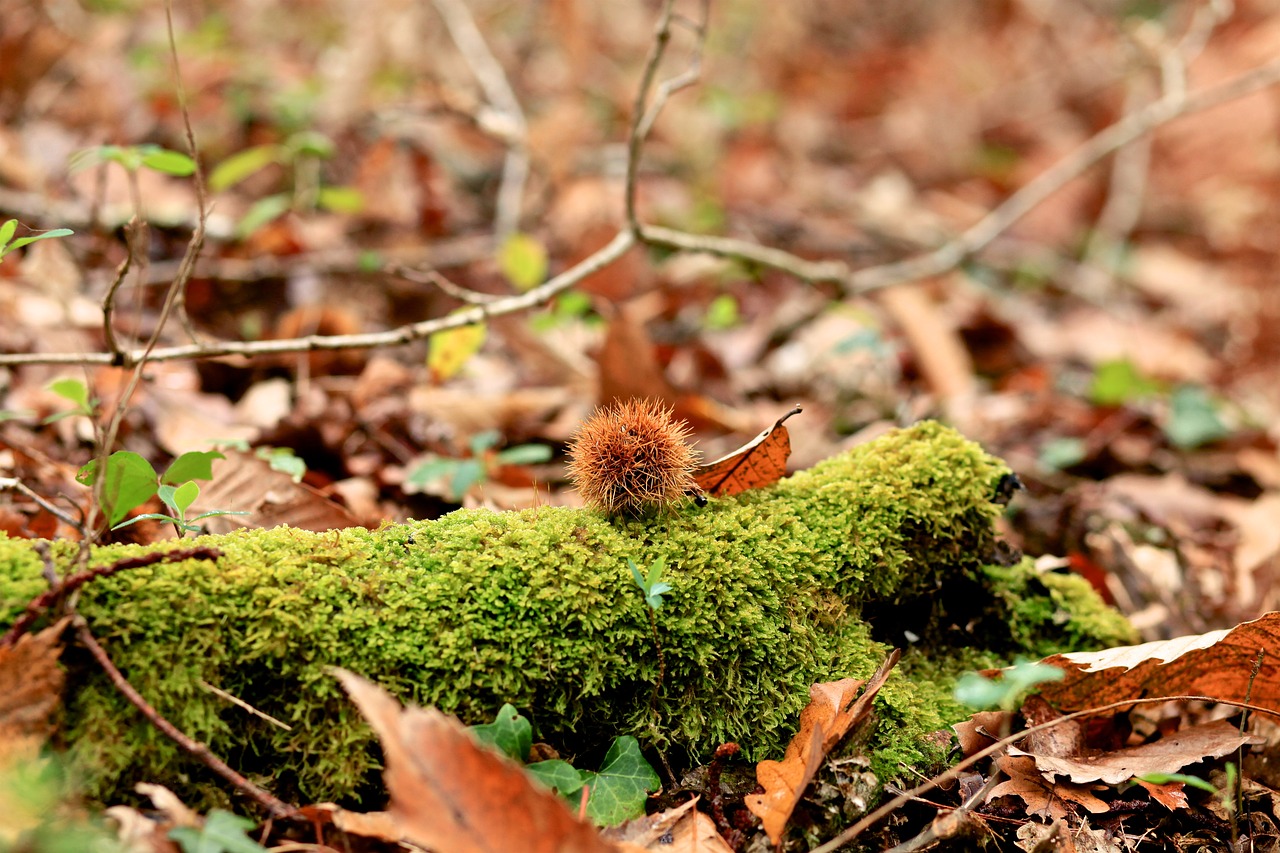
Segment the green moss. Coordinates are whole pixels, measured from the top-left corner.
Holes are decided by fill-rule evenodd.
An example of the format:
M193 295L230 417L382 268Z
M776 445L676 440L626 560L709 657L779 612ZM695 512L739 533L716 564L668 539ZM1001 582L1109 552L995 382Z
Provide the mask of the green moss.
M812 682L870 674L907 629L923 639L883 691L872 747L880 771L896 775L899 764L938 760L944 747L926 736L962 715L948 696L953 669L920 678L930 660L955 661L956 649L983 650L984 661L1108 643L1122 631L1086 588L1031 577L1028 566L992 570L996 485L1008 469L948 427L926 423L883 437L766 489L645 520L608 520L588 510L545 508L520 512L458 511L436 521L312 534L286 528L251 530L198 541L223 550L217 563L191 561L126 571L87 586L78 608L125 674L160 712L251 778L301 802L357 798L376 782L377 754L372 737L325 668L340 665L373 679L407 700L438 706L471 722L488 721L505 701L531 716L539 736L572 750L588 751L621 734L635 734L648 746L705 755L722 741L737 741L751 758L781 755ZM209 774L146 724L88 662L73 653L63 738L98 800L117 801L139 780L163 781L197 803L209 803ZM7 624L44 583L30 543L0 539L0 624ZM671 589L656 617L667 669L655 702L651 699L659 662L642 597L630 579L626 557L646 566L662 555ZM209 694L203 680L290 724L288 733ZM102 565L145 548L97 548L92 562ZM63 571L75 549L55 548Z

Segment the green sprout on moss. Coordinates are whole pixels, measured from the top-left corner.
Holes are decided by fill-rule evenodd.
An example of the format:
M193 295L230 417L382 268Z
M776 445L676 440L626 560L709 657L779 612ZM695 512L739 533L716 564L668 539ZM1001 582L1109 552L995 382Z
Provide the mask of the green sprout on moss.
M1012 711L1018 708L1024 698L1042 684L1061 680L1065 675L1062 669L1045 664L1021 661L1003 671L1000 680L992 679L975 672L965 673L957 681L955 688L955 697L958 702L976 710L999 709L1005 711Z

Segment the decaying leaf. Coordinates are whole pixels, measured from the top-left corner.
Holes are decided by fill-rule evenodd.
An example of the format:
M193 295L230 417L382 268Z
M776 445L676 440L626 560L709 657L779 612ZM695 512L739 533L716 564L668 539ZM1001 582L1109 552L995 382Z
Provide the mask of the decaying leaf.
M1062 681L1041 685L1041 696L1062 711L1073 711L1141 697L1188 694L1209 696L1221 701L1249 702L1268 707L1280 706L1280 613L1274 612L1232 628L1174 639L1087 653L1058 654L1045 658L1042 662L1063 669L1067 675Z
M789 435L784 423L789 418L803 410L797 405L745 446L734 452L699 468L694 475L696 483L706 495L713 497L729 496L751 489L765 487L778 481L786 473L786 463L791 451Z
M34 758L43 742L52 730L51 717L60 701L64 680L64 673L57 663L63 647L60 640L68 620L64 619L38 633L23 635L12 647L0 647L0 769L13 766L17 762Z
M711 818L695 809L699 798L695 797L680 806L630 821L617 827L605 830L603 834L609 838L634 844L640 848L658 853L732 853L732 849L719 834Z
M987 802L1003 796L1016 796L1024 801L1028 815L1051 820L1061 819L1067 816L1069 810L1066 804L1070 802L1080 805L1092 813L1101 813L1110 810L1108 804L1090 793L1088 786L1067 782L1049 782L1038 770L1032 757L1025 755L1003 755L996 759L996 764L1009 778L994 787L987 795Z
M1153 742L1091 756L1069 757L1036 754L1032 756L1038 769L1050 780L1057 776L1063 776L1075 783L1098 782L1114 786L1138 776L1162 773L1175 773L1187 765L1209 758L1219 757L1235 751L1243 745L1262 742L1262 738L1251 735L1241 735L1238 727L1224 720L1219 720L1182 729ZM1030 755L1011 747L1010 755Z
M1189 804L1184 788L1186 783L1179 781L1171 781L1158 784L1140 779L1136 779L1137 784L1148 791L1153 800L1162 804L1171 811L1180 808L1187 808Z
M404 708L384 689L348 671L334 670L337 677L379 737L386 762L385 779L391 801L390 812L408 840L439 853L503 853L518 850L528 853L619 853L625 849L602 838L594 828L576 818L558 796L534 784L521 767L479 744L460 722L432 708Z
M357 519L343 507L304 483L296 483L289 474L273 469L269 463L255 454L227 449L224 459L214 463L214 480L205 486L191 508L190 515L219 510L245 512L249 514L214 516L202 522L211 533L225 533L240 527L256 527L271 528L282 524L319 532L356 525Z
M790 817L825 756L853 727L870 713L873 700L899 658L900 652L895 649L868 682L852 679L813 685L810 689L811 702L801 713L798 730L788 747L782 761L761 761L757 766L757 779L765 790L763 794L747 796L744 801L748 809L760 819L771 841L778 845Z

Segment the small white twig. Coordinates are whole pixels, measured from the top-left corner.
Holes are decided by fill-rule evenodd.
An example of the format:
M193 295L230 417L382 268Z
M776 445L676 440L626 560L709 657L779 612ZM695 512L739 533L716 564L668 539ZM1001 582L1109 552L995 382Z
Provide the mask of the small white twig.
M470 67L492 108L499 113L502 119L498 134L508 146L495 205L495 231L499 244L519 229L525 185L529 174L529 157L527 145L527 123L518 99L501 64L495 57L477 26L471 13L463 0L434 0L434 4L459 51ZM493 132L492 122L479 121L481 126Z
M292 727L272 716L254 707L248 703L229 693L208 683L200 678L197 683L203 688L225 700L262 719L286 731L292 731Z

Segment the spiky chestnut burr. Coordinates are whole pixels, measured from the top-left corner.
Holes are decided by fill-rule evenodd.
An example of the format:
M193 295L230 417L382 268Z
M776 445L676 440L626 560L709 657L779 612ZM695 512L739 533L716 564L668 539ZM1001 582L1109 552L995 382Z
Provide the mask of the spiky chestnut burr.
M587 504L610 515L640 516L661 510L689 494L697 491L693 475L697 462L696 454L687 441L692 431L686 423L673 421L671 410L658 401L631 399L603 407L586 420L572 436L569 448L569 476Z

